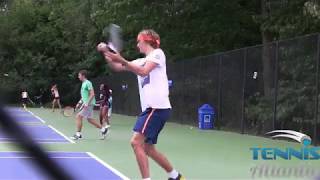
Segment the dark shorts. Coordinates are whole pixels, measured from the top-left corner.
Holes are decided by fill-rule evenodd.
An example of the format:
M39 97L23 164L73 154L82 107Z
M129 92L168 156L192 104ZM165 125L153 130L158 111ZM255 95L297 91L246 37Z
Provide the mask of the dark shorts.
M54 97L55 100L59 100L61 98L59 97Z
M109 102L107 101L103 101L102 103L101 101L100 107L105 107L105 106L109 108Z
M157 142L158 136L160 132L163 128L166 122L169 118L171 109L156 109L148 108L143 112L139 115L133 130L135 132L143 134L145 137L145 143L152 144L156 144Z
M27 104L28 102L28 98L22 98L22 102L23 104Z

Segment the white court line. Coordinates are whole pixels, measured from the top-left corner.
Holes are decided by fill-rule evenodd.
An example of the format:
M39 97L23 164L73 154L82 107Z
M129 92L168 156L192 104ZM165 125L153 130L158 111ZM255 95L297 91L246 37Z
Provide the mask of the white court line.
M49 125L47 126L52 129L59 134L69 141L69 142L74 144L76 142L72 140L66 136L61 132L54 128L53 126Z
M100 163L107 168L120 177L124 180L130 180L130 179L114 168L99 158L92 153L91 152L87 152L87 154Z
M47 123L45 121L38 116L36 115L32 112L28 110L26 111L28 112L32 115L38 119L43 123Z
M32 140L39 141L65 141L65 139L55 139L51 138L53 139L47 138L48 139L43 138L45 139L39 138L32 138ZM15 138L5 137L1 137L0 140L17 140Z
M41 144L49 144L64 143L71 143L69 142L63 141L57 142L59 141L54 142L46 141L39 141L36 143ZM18 142L16 141L0 141L0 144L15 144Z
M52 129L57 133L62 136L69 141L69 142L74 144L75 142L66 136L61 132L54 128L53 126L49 125L47 126ZM39 116L35 115L30 111L28 109L28 113L29 112L37 118L44 123L46 122L41 118Z
M11 115L14 117L32 117L32 114L13 114L15 115Z
M50 157L49 155L49 158L56 159L92 159L92 157ZM20 156L16 156L14 157L0 157L0 159L31 159L35 157Z

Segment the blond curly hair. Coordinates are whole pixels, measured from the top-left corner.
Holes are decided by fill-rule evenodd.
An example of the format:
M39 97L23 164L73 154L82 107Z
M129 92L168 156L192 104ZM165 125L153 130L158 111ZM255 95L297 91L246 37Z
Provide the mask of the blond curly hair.
M160 38L159 34L152 29L145 29L141 31L140 31L138 35L137 40L141 40L138 38L142 37L146 38L143 40L149 44L154 48L159 48L160 46Z

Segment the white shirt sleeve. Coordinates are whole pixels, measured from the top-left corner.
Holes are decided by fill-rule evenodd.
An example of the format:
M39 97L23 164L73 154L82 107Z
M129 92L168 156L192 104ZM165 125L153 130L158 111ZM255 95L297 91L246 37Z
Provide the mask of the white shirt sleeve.
M155 63L161 66L162 65L163 65L164 54L162 50L161 49L157 49L152 52L146 57L147 61L150 61Z

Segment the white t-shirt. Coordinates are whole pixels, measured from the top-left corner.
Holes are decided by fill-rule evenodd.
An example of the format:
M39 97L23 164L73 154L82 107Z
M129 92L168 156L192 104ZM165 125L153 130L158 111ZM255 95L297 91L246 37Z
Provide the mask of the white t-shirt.
M28 95L26 91L23 91L22 94L22 98L28 98Z
M144 66L147 60L148 61L154 62L158 65L145 77L137 76L138 80L138 84L140 97L141 107L142 111L145 111L147 108L164 109L172 108L169 100L169 93L168 80L166 70L166 58L164 52L160 49L155 49L148 55L144 58L140 58L131 62L137 65Z

